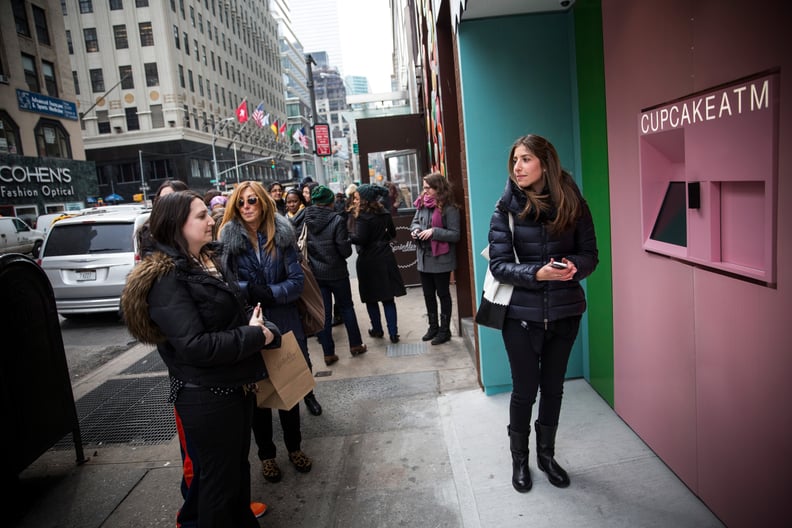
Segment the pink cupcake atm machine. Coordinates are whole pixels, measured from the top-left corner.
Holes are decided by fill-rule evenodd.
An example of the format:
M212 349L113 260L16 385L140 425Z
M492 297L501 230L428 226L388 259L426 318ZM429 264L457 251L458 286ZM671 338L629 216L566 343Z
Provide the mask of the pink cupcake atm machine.
M777 71L757 75L642 110L638 117L643 248L647 251L664 255L695 265L773 287L776 281L776 242L778 118L778 98L779 76Z

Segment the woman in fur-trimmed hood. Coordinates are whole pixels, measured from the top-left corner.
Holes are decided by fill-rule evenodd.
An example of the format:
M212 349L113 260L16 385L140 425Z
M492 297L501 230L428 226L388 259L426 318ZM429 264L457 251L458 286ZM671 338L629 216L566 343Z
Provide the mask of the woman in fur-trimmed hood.
M228 261L251 305L260 303L266 318L272 321L284 332L292 331L302 351L307 363L311 367L306 335L303 330L296 302L303 292L304 276L298 257L295 232L289 219L277 213L276 204L259 182L245 181L238 185L230 197L218 235L226 250ZM273 439L272 409L257 408L254 414L253 429L264 476L268 481L277 482L282 477L275 461L276 449ZM300 413L298 404L289 411L280 410L279 414L289 458L299 471L306 472L311 469L312 461L301 450ZM320 414L322 409L311 391L304 400L312 414Z
M174 403L186 435L194 446L200 463L190 488L198 490L197 506L191 496L191 506L180 509L178 521L183 524L208 525L219 519L249 528L259 527L250 507L249 447L255 396L246 387L267 374L260 350L280 345L280 334L277 327L264 321L258 308L249 313L232 276L221 260L221 248L211 242L214 222L201 196L193 191L183 191L162 196L153 209L149 221L152 248L150 253L129 275L121 300L125 320L132 335L144 342L157 344L158 351L168 369L171 380L169 401Z

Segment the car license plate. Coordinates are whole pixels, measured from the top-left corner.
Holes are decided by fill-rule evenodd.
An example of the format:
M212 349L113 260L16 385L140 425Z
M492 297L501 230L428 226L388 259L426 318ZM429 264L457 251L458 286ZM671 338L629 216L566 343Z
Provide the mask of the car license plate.
M96 281L96 270L84 270L77 272L77 281Z

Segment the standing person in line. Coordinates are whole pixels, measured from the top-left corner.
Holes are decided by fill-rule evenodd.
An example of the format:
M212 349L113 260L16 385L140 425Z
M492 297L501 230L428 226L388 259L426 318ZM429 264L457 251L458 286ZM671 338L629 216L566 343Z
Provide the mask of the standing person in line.
M277 325L283 333L292 331L302 351L307 363L311 367L307 344L296 302L303 290L304 276L299 262L294 231L288 219L277 213L274 202L259 182L245 181L238 185L231 196L219 232L228 254L230 265L252 305L260 303L265 317ZM253 418L253 432L258 449L257 453L262 465L262 473L267 481L275 483L281 481L282 473L276 461L276 447L273 441L272 409L256 407ZM310 472L313 462L301 449L300 407L297 403L291 410L278 410L289 460L299 472ZM312 391L304 399L313 414L321 414L321 409Z
M191 509L180 508L177 522L184 526L212 527L259 526L250 504L250 428L256 399L249 386L267 374L260 350L280 346L280 333L277 327L262 317L260 308L248 311L231 273L224 265L221 247L212 241L212 219L200 194L189 190L160 196L149 220L151 237L154 242L151 252L129 275L121 300L124 317L130 333L143 343L154 343L168 370L171 383L168 401L175 404L177 415L200 461L190 487L190 495L199 494Z
M282 184L276 181L269 184L268 189L267 189L270 196L276 204L277 210L281 214L285 214L286 212L285 198L283 193L284 191Z
M307 206L312 205L312 200L311 196L312 192L319 184L308 178L302 184L300 188L305 200Z
M329 366L339 360L335 352L335 343L332 335L333 299L339 308L348 335L351 355L356 356L367 352L367 346L363 343L354 308L346 259L352 254L352 247L345 221L334 209L334 192L327 187L319 185L312 192L312 206L307 208L305 215L305 221L308 227L308 251L310 264L322 292L325 308L325 327L317 335L323 349L325 364Z
M513 388L510 404L510 424L508 428L513 464L512 486L519 492L527 492L533 487L529 469L529 440L533 404L541 387L538 417L534 424L536 435L537 463L554 487L567 487L570 481L566 471L554 460L555 439L561 408L564 378L568 361L586 305L585 294L579 282L592 274L598 263L598 251L591 213L571 175L563 170L554 146L544 138L536 135L527 135L517 139L511 149L507 164L509 179L492 217L489 231L490 269L495 278L514 287L502 333L511 369ZM513 234L509 225L510 214L514 223Z
M351 236L352 243L357 245L358 255L356 265L361 300L366 306L371 324L368 334L372 337L379 338L384 336L379 304L382 303L390 341L397 344L400 339L398 332L397 310L394 297L406 295L406 290L394 255L390 243L396 236L396 230L391 216L379 199L379 193L371 184L363 184L358 189L360 200L359 209L354 211L356 232Z
M422 340L429 341L434 345L445 343L451 339L450 325L452 310L452 301L450 291L450 275L456 268L456 256L455 247L460 235L460 213L454 201L450 184L445 176L439 173L431 173L423 178L423 192L414 203L416 211L410 227L412 238L416 240L417 262L428 317L429 327ZM440 301L440 317L438 325L437 301L438 297Z
M285 198L286 210L286 216L291 222L294 227L295 233L298 237L302 231L306 204L301 191L296 188L292 188L287 191Z

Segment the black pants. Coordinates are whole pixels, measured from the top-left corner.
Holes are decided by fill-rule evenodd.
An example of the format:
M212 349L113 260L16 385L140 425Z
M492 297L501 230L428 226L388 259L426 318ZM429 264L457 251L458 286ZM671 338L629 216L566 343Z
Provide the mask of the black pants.
M257 447L258 459L263 460L275 458L276 454L276 447L273 440L273 422L272 409L257 407L254 412L253 423L252 427ZM288 453L301 449L301 432L299 403L289 411L278 410L285 446Z
M539 389L541 389L538 419L541 424L551 426L558 426L563 393L563 385L569 357L579 328L581 317L577 316L548 323L546 330L544 323L534 322L525 322L507 318L502 333L503 338L510 364L513 386L510 404L510 427L517 432L530 432L532 409Z
M184 388L180 392L175 404L186 434L197 451L200 462L199 473L198 528L234 527L259 528L258 523L250 508L250 468L248 459L250 447L250 431L255 400L255 395L245 393L240 389L230 395L219 396L204 388Z
M441 313L450 316L452 309L452 303L450 291L450 278L451 272L433 273L420 272L421 285L428 314L438 314L437 299L439 297Z

